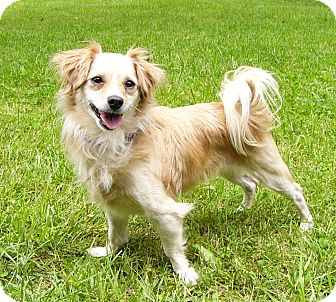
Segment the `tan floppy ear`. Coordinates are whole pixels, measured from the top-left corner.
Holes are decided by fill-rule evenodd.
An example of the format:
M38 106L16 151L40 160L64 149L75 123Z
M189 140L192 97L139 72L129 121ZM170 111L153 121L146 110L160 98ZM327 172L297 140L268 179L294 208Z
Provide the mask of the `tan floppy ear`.
M140 48L136 48L134 49L130 49L127 54L133 61L138 80L139 80L140 91L140 95L141 99L147 98L151 96L153 87L161 83L165 78L165 72L155 64L149 62L151 58L151 54L148 50Z
M71 50L62 52L56 54L52 57L51 62L56 65L61 80L64 87L75 90L82 86L86 80L90 69L91 64L96 54L101 53L102 51L101 45L94 41L93 40L87 48Z

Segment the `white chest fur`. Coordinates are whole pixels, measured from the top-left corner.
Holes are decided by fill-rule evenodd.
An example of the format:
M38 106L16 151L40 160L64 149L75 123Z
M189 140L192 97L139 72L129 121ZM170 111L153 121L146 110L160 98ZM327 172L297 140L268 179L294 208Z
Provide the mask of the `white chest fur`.
M75 165L80 182L84 183L90 187L90 192L102 189L106 192L110 190L113 184L113 178L119 169L127 164L130 157L132 143L129 139L129 134L122 128L112 131L100 131L97 135L88 132L69 120L65 120L62 134L71 159Z

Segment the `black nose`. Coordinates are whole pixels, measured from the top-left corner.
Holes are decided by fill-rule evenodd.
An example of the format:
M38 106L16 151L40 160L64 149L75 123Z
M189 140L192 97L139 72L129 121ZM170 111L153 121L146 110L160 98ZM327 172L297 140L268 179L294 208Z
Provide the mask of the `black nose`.
M115 111L119 109L123 106L124 102L124 101L121 97L114 95L109 97L108 97L107 101L110 107L113 111Z

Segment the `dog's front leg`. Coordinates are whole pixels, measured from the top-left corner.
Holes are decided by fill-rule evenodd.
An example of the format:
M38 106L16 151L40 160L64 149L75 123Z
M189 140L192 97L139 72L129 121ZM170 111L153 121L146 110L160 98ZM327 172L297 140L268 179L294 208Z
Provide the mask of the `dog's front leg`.
M177 202L167 194L162 183L158 179L156 175L152 173L151 169L147 167L143 167L133 171L125 183L127 183L128 188L127 192L137 203L159 234L163 247L165 253L169 258L172 264L174 270L178 275L181 280L187 284L196 284L198 276L194 268L189 265L189 262L185 254L185 241L183 234L183 219L193 208L192 204Z
M117 214L112 212L110 208L106 208L105 211L107 220L108 228L108 241L105 247L91 247L88 251L89 254L94 257L101 257L106 256L119 250L128 240L128 216L117 215Z
M151 217L150 219L157 231L160 237L163 247L165 253L169 258L172 264L174 270L182 281L189 285L195 285L199 277L193 267L189 266L189 262L185 254L185 240L183 236L183 218L175 215L171 213L155 213L154 217ZM180 203L176 203L177 206L181 205Z
M145 205L146 209L145 212L147 217L149 218L160 237L165 254L168 256L172 264L173 269L178 275L181 281L189 285L195 285L199 277L194 268L189 265L189 262L185 254L185 240L183 232L183 218L193 209L193 205L191 204L177 202L162 192L161 193L155 192L154 197L151 202ZM151 197L151 194L146 195Z

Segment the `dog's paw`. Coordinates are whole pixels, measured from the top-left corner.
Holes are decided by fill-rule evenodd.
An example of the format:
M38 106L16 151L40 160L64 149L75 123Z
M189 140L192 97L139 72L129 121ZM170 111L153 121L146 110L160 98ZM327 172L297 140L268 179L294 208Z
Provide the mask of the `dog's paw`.
M250 203L250 205L243 203L236 209L236 212L243 212L248 210L251 209L252 205Z
M92 247L87 250L89 255L93 257L104 257L109 255L110 253L110 249L107 247Z
M302 231L308 231L312 230L314 226L314 222L312 221L308 222L301 222L300 227Z
M196 285L197 283L198 278L199 280L199 276L197 273L194 268L190 267L187 268L187 269L179 271L177 273L179 277L179 279L187 285Z
M236 209L236 212L244 212L246 210L245 206L241 205Z

